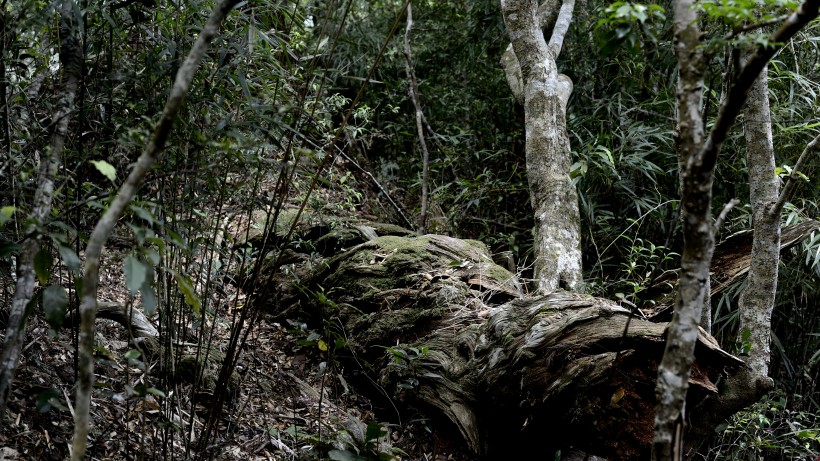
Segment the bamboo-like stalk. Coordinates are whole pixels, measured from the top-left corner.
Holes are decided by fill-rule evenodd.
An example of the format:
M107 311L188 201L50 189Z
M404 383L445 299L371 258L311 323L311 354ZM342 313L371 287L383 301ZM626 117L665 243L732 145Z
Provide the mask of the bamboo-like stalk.
M164 147L173 125L191 85L195 73L201 60L228 14L240 0L223 0L214 10L177 73L175 81L161 116L154 129L153 135L111 204L94 228L86 248L83 281L83 290L80 305L79 362L79 375L75 406L75 424L71 457L72 461L79 461L85 457L89 427L89 415L91 396L94 380L93 345L97 303L97 289L99 277L100 256L107 240L116 223L125 211L150 168L157 160Z

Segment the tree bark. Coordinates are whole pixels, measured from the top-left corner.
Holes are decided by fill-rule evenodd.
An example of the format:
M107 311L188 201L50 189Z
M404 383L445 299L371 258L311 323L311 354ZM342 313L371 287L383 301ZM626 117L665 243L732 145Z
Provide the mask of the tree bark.
M754 233L748 282L739 299L739 343L747 354L745 360L752 375L768 381L768 368L770 360L771 318L775 302L778 274L780 237L780 211L777 207L779 178L775 174L775 160L772 136L768 89L767 66L765 66L751 87L746 104L743 123L746 141L747 166L749 171L750 199L753 213L752 218Z
M520 66L511 43L507 47L501 58L501 64L504 69L507 82L514 96L519 104L524 104L524 85ZM561 0L544 0L538 7L536 20L539 28L543 31L552 31L556 21L561 4ZM566 95L568 100L569 94Z
M89 426L89 415L91 396L94 380L94 372L93 353L95 322L97 311L97 286L99 278L100 255L111 232L133 198L143 179L164 148L176 117L182 106L200 61L228 14L239 0L223 0L213 11L179 70L162 114L155 128L151 139L118 192L108 209L97 224L89 238L85 253L85 261L80 309L79 360L79 374L75 406L75 424L71 455L72 461L81 461L85 456Z
M37 188L35 192L33 208L30 216L31 222L27 227L22 251L18 259L17 273L18 277L10 311L3 350L0 358L0 418L4 414L23 344L27 313L36 285L34 263L34 259L40 248L40 241L44 225L51 212L54 193L54 183L65 143L70 116L73 111L82 66L83 52L78 39L78 27L74 20L75 16L73 0L63 0L60 21L60 56L63 73L64 88L57 110L54 115L55 126L47 152L41 159Z
M658 369L654 431L654 455L657 460L681 459L683 426L685 419L684 409L697 335L709 274L709 270L714 244L714 235L711 220L712 170L701 168L693 163L702 147L704 134L701 112L705 63L700 48L700 32L692 0L683 0L675 3L674 24L677 57L680 66L677 102L679 141L678 149L681 187L681 215L684 239L678 290L672 322L670 323L664 355Z
M660 460L680 460L684 452L683 429L685 401L693 356L706 283L709 279L709 267L714 246L714 226L711 220L712 181L718 153L747 97L747 91L776 51L807 23L817 16L820 0L804 1L795 13L791 15L769 40L770 45L759 46L740 70L721 105L717 118L708 136L698 148L701 137L698 132L692 131L689 136L682 135L684 130L693 130L696 121L700 122L700 105L703 89L702 76L704 68L700 48L700 36L692 0L681 0L676 3L674 24L678 62L681 68L678 101L678 115L681 128L681 161L682 207L684 242L679 287L673 318L669 328L664 356L658 369L657 396L654 442L654 458ZM724 394L710 400L711 412L704 411L703 426L710 427L716 417L723 418L754 401L768 389L768 381L751 378L748 368L742 368L724 380ZM693 425L695 434L701 429ZM693 438L696 442L702 433Z
M535 213L534 271L539 291L545 293L561 288L569 290L580 289L583 280L580 246L580 217L577 194L570 177L571 153L566 127L566 106L572 90L572 81L557 71L556 61L572 18L574 0L560 2L548 2L549 9L540 14L545 25L550 25L550 17L556 17L547 42L537 17L538 6L536 0L501 0L502 11L509 36L521 72L521 84L525 114L526 159L531 202ZM518 78L514 74L516 66L508 66L508 81L517 82ZM511 84L514 92L517 85Z

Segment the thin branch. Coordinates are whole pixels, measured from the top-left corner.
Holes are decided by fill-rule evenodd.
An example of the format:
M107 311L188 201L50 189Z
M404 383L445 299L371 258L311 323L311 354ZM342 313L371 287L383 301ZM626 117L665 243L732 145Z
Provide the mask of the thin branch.
M60 57L63 70L64 89L55 117L57 121L47 152L41 159L37 189L35 193L33 208L26 234L32 237L26 239L18 263L18 277L9 315L4 346L0 359L0 418L4 413L24 341L27 311L33 296L36 283L33 262L35 256L40 250L40 232L51 213L54 194L54 182L58 171L68 129L69 115L73 113L82 65L83 53L78 41L73 0L63 0L59 30L61 42Z
M557 59L561 51L565 37L567 33L572 20L573 11L575 4L575 0L564 0L560 8L548 45L548 49L553 59Z
M326 154L314 174L288 231L281 241L289 241L313 193L320 183L322 172L333 164L337 156L335 149L364 93L388 47L398 27L401 18L410 0L406 0L397 14L390 31L381 46L367 74L353 99L348 106L334 136L324 149ZM214 399L211 403L205 426L205 432L200 437L200 445L204 448L210 438L210 434L225 402L226 388L229 378L239 357L238 352L244 348L252 328L245 329L237 328L232 333L224 352L226 357L220 369L214 392ZM279 251L272 264L268 265L263 258L256 258L250 271L249 280L256 280L263 267L279 267L284 259L285 252ZM237 320L237 325L242 325L248 322L252 326L260 314L259 309L242 309ZM260 251L263 255L267 251L270 241L271 229L264 231L262 245ZM256 292L252 290L247 293L248 299L256 296ZM277 221L268 219L271 227Z
M153 135L108 209L96 225L89 239L85 254L86 257L82 297L80 306L79 359L79 375L75 406L75 424L71 456L71 461L79 461L85 458L89 425L89 415L91 396L94 382L93 361L94 331L97 306L97 287L99 279L100 256L107 240L115 225L135 195L143 179L163 149L192 82L195 73L201 60L228 14L240 0L223 0L213 11L179 70L162 114L155 127Z
M741 34L754 30L782 23L788 19L790 15L786 14L781 16L757 23L751 24L732 31L726 34L723 39L727 41L732 39Z
M351 157L342 151L338 152L346 161L350 163L369 178L374 185L385 197L406 225L411 229L413 228L413 224L406 215L401 207L395 202L387 191L379 182L375 177L375 176L361 166Z
M717 234L719 230L722 226L732 209L740 202L737 198L733 198L725 205L718 217L713 225L713 233Z
M815 152L820 144L820 134L808 143L795 164L793 168L792 173L788 178L787 182L782 191L775 205L770 212L773 214L779 214L782 210L788 198L796 187L797 187L800 170L808 157L811 153Z
M768 40L769 46L761 45L743 67L721 107L712 129L699 155L693 159L693 165L698 165L701 171L712 170L715 166L720 148L725 140L731 127L736 119L746 100L748 90L772 57L799 31L812 20L817 17L820 6L820 0L805 0L794 13L789 16L775 33Z
M7 25L7 18L8 14L4 7L0 12L0 104L2 104L2 123L3 149L8 157L11 158L11 122L8 95L8 89L6 71L6 54L8 30Z
M416 126L422 153L422 181L421 208L418 227L421 234L425 234L427 225L428 192L429 188L429 153L424 133L423 122L424 118L418 91L418 86L414 70L410 42L411 44L411 33L413 24L412 13L412 2L408 2L406 14L406 25L404 41L404 53L406 60L406 70L408 81L408 89L410 98L414 104L415 114Z

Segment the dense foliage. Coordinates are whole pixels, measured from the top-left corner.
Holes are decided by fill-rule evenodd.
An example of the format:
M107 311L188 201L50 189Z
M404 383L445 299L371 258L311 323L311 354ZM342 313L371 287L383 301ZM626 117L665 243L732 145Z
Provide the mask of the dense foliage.
M289 231L259 220L258 209L275 218L286 208L304 208L323 223L357 213L408 225L386 199L387 192L413 221L420 207L422 165L402 51L403 1L318 0L243 3L231 16L197 74L162 161L153 171L110 244L126 261L124 277L134 303L136 295L149 315L156 313L166 346L188 334L205 343L219 328L230 331L236 355L259 311L223 310L225 304L241 306L245 298L226 299L227 265L240 265L245 276L255 277L266 253L283 265L279 245ZM588 0L573 23L559 66L576 84L567 112L574 162L572 174L580 194L587 292L646 306L648 291L662 273L676 269L681 246L674 106L677 80L667 1L652 5ZM530 275L532 215L526 178L522 108L515 103L498 61L508 42L497 0L429 1L414 3L413 56L431 147L431 232L484 240L496 253L510 252L523 275ZM41 263L37 275L69 287L68 309L76 309L79 262L88 234L146 142L177 71L214 2L125 1L80 3L75 6L85 56L81 87L58 177L52 218L38 231L55 260ZM17 254L32 207L40 157L47 148L61 86L56 2L10 0L2 6L2 159L0 163L0 281L4 306L11 300ZM815 398L820 370L820 237L815 236L783 258L774 327L774 375L781 393L732 421L716 447L735 444L732 454L771 448L738 446L743 433L766 429L771 443L791 444L794 453L817 453L820 438L806 426L816 427L820 404ZM815 22L777 55L770 65L770 90L777 162L784 177L820 124L819 22ZM792 2L776 2L755 16L752 2L702 2L709 19L709 71L704 112L714 120L729 63L736 57L726 45L740 49L765 37L757 32L734 34L744 23L778 17ZM736 197L741 200L722 231L723 236L751 227L742 130L735 128L721 155L715 187L716 208ZM157 369L120 387L133 394L162 393L167 409L176 406L175 356L166 353ZM816 158L782 218L786 224L820 216ZM735 348L738 285L714 303L715 331L727 350ZM265 244L238 246L247 238L224 230L234 216L244 216L246 230L261 221ZM355 441L378 456L379 446L368 436ZM221 378L225 387L234 364L229 361ZM307 238L296 243L311 248L316 243Z

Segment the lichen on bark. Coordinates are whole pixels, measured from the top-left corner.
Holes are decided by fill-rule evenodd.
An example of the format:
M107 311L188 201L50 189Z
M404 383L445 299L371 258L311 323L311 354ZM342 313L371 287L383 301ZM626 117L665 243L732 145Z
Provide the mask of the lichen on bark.
M534 270L539 292L550 292L557 289L578 290L583 282L580 245L580 217L577 194L570 176L572 160L569 139L566 128L566 108L573 86L570 78L558 72L556 61L572 18L574 0L555 1L549 0L539 7L536 0L502 0L502 11L513 51L507 51L502 59L511 89L516 97L525 107L526 162L530 194L536 222L534 249L535 255ZM544 27L550 35L549 41L545 40Z

